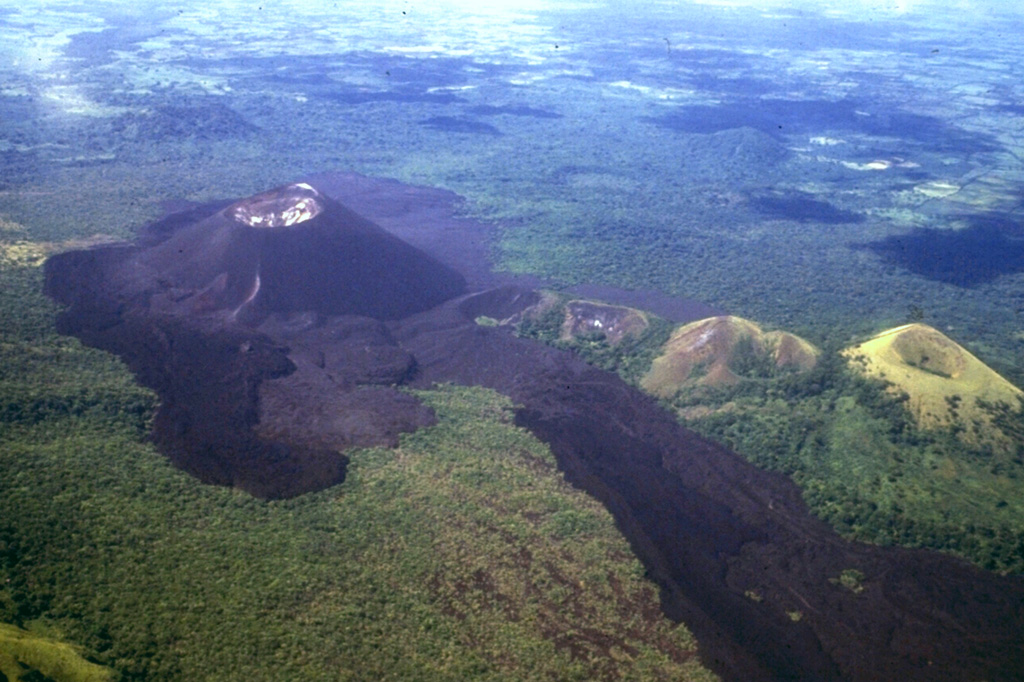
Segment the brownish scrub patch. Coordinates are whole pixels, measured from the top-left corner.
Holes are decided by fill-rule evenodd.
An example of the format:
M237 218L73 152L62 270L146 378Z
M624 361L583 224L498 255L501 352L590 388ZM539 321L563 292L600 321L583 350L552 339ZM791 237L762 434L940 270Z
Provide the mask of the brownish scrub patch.
M795 368L801 370L807 370L814 367L819 353L809 342L791 333L779 331L773 331L766 334L767 347L773 348L772 356L777 366Z
M697 321L678 328L665 345L662 354L655 359L649 372L641 382L645 390L662 397L671 397L686 383L694 382L706 385L727 385L737 383L742 373L741 364L768 359L774 367L801 370L810 369L815 365L819 351L806 341L788 332L776 331L765 333L754 322L733 316L720 316Z
M649 324L644 313L635 309L621 306L614 306L585 300L572 300L565 304L565 320L560 333L564 341L583 336L598 334L602 336L612 345L616 345L626 337L639 335L648 328Z

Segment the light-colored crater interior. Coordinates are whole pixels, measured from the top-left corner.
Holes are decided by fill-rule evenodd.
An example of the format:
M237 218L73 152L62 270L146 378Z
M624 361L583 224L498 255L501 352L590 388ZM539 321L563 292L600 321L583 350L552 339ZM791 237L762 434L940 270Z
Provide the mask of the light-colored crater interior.
M954 343L936 332L917 329L911 329L898 336L892 347L903 362L917 368L951 378L957 378L963 373L966 363L963 351Z
M265 192L237 203L227 210L227 215L237 221L252 227L261 228L272 228L292 226L314 218L323 210L323 204L319 193L307 183L297 183L281 188Z

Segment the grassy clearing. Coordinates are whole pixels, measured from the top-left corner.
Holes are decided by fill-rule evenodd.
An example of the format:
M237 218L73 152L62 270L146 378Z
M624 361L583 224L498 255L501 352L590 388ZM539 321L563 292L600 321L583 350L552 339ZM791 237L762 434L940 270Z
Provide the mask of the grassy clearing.
M75 647L16 627L0 623L0 672L6 680L16 681L34 679L33 675L40 675L58 682L109 682L116 679L114 671L85 660Z

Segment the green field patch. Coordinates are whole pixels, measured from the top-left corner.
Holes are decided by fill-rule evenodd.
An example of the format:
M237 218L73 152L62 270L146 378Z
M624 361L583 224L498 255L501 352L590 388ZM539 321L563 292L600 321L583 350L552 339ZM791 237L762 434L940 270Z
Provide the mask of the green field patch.
M71 645L36 634L11 625L0 623L0 673L10 682L26 681L43 678L57 682L111 682L117 678L114 671L91 662L82 657L79 649Z

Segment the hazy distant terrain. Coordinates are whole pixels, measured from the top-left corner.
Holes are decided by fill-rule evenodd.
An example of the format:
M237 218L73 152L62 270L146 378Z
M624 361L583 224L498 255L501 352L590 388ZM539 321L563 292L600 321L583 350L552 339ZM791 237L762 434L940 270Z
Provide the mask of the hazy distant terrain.
M104 211L124 196L139 216L155 213L154 199L245 195L312 170L343 168L447 187L470 198L469 210L513 221L501 248L505 265L565 279L651 286L708 302L754 319L800 328L817 336L871 332L905 317L913 306L1006 371L1017 371L1021 268L1019 84L1011 68L1019 61L1013 19L979 7L967 13L924 4L903 12L853 7L817 11L701 5L632 8L496 9L482 17L450 5L296 4L125 13L119 2L86 13L26 7L4 21L3 150L7 191L46 192L58 187L69 207L90 191L88 219L75 219L76 232L110 231L133 221L122 205L112 218ZM31 210L30 196L3 195L12 217Z
M75 551L96 551L85 565L98 576L114 543L99 531L128 509L153 534L131 542L233 547L236 562L251 560L237 539L254 504L274 552L321 552L316 571L328 571L327 553L352 562L362 549L323 539L341 522L327 496L283 507L263 506L166 471L143 439L154 400L116 363L53 333L55 306L42 298L39 266L47 255L93 240L123 239L179 202L243 197L323 170L343 170L450 189L466 198L465 212L502 225L494 256L500 267L568 285L587 283L657 291L691 299L835 350L911 320L939 329L1019 387L1024 385L1024 151L1021 18L1005 6L969 3L815 3L794 9L775 2L758 9L737 3L515 3L486 10L439 2L281 2L149 7L112 1L85 5L24 2L0 11L0 422L5 440L0 475L8 507L0 517L0 576L22 575L15 587L0 589L0 621L41 619L129 676L200 674L204 661L173 666L165 652L182 644L186 624L148 611L146 580L130 582L126 597L147 616L145 632L102 632L99 615L117 608L115 577L90 590L91 572L69 578ZM959 446L941 436L882 432L889 403L852 407L846 421L820 415L863 386L833 377L815 382L755 376L756 380L714 395L676 396L676 407L703 400L710 411L694 423L761 465L794 475L817 511L844 532L879 541L918 544L933 530L950 549L1002 570L1018 570L1024 560L1017 463L1010 454L994 463L973 452L953 464ZM698 672L688 633L646 611L644 623L617 644L593 635L591 653L619 662L584 666L580 655L525 627L511 636L523 666L570 665L579 676ZM479 417L489 448L523 436L502 424L501 402L488 393L442 393L432 398L456 429ZM636 573L635 561L606 538L607 518L566 512L561 491L547 505L558 561L588 560L557 553L561 537L600 535L609 567ZM388 468L401 469L407 486L424 485L423 473L401 457L373 451L356 467L358 487L340 493L377 503L376 475ZM321 573L281 589L275 613L308 606L313 620L329 610L320 597L348 589ZM495 580L525 573L541 613L577 589L558 570L517 564ZM190 515L185 535L147 516L147 504L174 514L178 497L225 516L221 531ZM514 665L479 649L444 675L506 674ZM645 369L596 343L590 355L635 381ZM296 564L264 558L246 574L267 587L275 570L296 581ZM501 641L500 605L479 596L479 630ZM282 624L278 640L250 644L269 661L276 645L301 658ZM583 614L613 633L623 609L591 610ZM613 594L647 608L653 597L640 582ZM472 571L433 589L478 594ZM800 427L829 443L787 451ZM492 513L471 500L459 523L480 523ZM460 615L441 609L427 614L437 628L453 628ZM390 647L400 635L363 632L357 642ZM89 507L114 479L126 497ZM429 639L412 639L414 656L438 657ZM68 589L68 601L41 584L50 579ZM334 650L344 664L367 651ZM118 581L143 560L130 553ZM413 608L430 610L421 595L406 595ZM353 594L378 594L367 578ZM654 356L653 344L637 351L646 363ZM434 444L452 442L442 426ZM160 570L174 571L171 550ZM461 528L444 542L462 542Z

